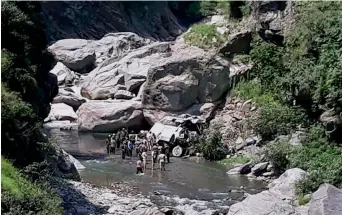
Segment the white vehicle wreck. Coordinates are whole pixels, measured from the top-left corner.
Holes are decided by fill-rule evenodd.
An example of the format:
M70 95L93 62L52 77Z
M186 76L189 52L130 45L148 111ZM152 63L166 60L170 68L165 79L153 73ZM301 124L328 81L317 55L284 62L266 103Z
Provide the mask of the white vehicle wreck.
M186 148L199 141L199 137L202 133L205 125L206 124L205 120L197 116L193 116L186 114L184 114L177 117L169 116L165 117L161 120L153 125L153 126L149 131L156 135L158 143L165 142L170 145L172 151L172 155L176 157L181 157L184 153Z

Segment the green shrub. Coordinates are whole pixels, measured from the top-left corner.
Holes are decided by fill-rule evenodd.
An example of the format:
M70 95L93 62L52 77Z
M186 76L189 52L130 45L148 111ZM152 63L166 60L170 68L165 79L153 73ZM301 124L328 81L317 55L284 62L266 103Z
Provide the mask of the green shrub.
M245 64L247 64L251 62L251 58L250 55L244 54L238 54L234 56L234 60L235 59Z
M201 139L198 146L198 151L203 154L203 156L205 159L213 161L222 159L225 155L221 147L222 147L221 140L221 135L219 132L215 132L215 133Z
M248 5L244 5L239 7L243 16L246 17L250 15L251 14L251 10L249 6Z
M19 173L17 169L13 167L11 163L1 157L1 206L1 210L2 214L20 215L23 214L39 214L43 215L56 214L62 214L61 199L55 194L51 191L41 185L28 181L24 176Z
M220 46L224 41L224 37L218 33L217 33L215 25L205 24L201 24L197 25L194 25L188 33L184 35L185 42L191 45L197 46L204 49L209 49Z
M306 205L311 199L311 198L302 194L300 195L299 195L297 199L298 199L298 204L301 205Z
M219 14L224 15L226 19L229 19L231 14L231 10L230 3L229 1L219 1L217 5L217 12L218 10Z
M291 153L293 149L291 145L289 143L281 141L277 141L279 142L273 142L269 143L266 147L265 154L265 156L269 162L273 165L275 173L279 175L280 174L284 172L288 167L290 164L288 157Z
M284 135L288 134L298 126L303 121L305 121L305 117L299 113L294 109L280 103L275 103L271 104L267 104L263 105L260 109L260 115L257 120L254 128L257 133L261 135L264 140L269 140L276 137L278 135Z

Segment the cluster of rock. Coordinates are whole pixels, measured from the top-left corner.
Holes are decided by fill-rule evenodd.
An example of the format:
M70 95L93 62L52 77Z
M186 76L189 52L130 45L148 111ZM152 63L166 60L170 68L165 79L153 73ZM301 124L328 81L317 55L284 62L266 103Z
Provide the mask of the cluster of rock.
M309 215L313 214L318 215L334 215L341 214L342 210L342 202L340 201L342 197L342 190L339 189L329 184L322 184L319 189L310 196L311 199L309 203L303 206L299 206L298 200L296 200L295 185L297 181L303 179L307 174L306 172L298 168L288 170L278 178L268 185L269 190L263 191L260 193L252 195L248 195L244 200L231 206L227 215L266 215L270 214L285 215Z
M63 205L66 214L82 215L95 214L99 214L108 215L112 214L121 215L179 215L184 214L174 208L166 207L158 207L148 198L138 193L135 193L129 185L121 184L117 184L113 185L113 189L98 187L85 183L72 181L65 182L55 182L52 186L60 195L63 200Z
M152 42L133 33L111 33L99 40L66 39L58 41L48 48L58 62L51 72L57 76L61 90L52 103L52 109L49 116L45 120L47 128L77 128L82 131L98 131L102 132L111 131L124 127L133 129L141 127L147 122L151 125L166 115L178 115L185 113L202 116L207 119L211 116L214 109L231 86L237 76L242 75L249 69L218 56L216 52L210 52L185 44L182 36L174 42Z

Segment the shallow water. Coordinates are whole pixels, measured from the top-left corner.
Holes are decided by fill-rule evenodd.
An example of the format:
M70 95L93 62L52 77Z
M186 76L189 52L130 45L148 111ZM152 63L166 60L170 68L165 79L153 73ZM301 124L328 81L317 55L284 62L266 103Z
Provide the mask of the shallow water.
M88 168L80 172L84 181L99 185L108 185L119 182L129 183L142 193L150 196L158 204L175 206L184 211L200 211L204 212L211 209L223 209L230 205L236 200L242 197L244 192L251 193L255 193L265 188L265 184L260 181L254 180L250 180L246 177L242 176L231 176L226 174L227 167L221 165L216 163L204 161L200 158L184 159L171 157L171 163L166 165L166 172L161 172L156 166L153 171L149 162L147 165L147 172L143 175L135 175L136 156L122 160L118 152L113 156L107 156L105 153L105 142L106 134L101 134L79 133L76 131L62 131L56 130L50 131L50 135L59 143L61 147L79 159L82 164ZM243 185L243 189L239 188Z

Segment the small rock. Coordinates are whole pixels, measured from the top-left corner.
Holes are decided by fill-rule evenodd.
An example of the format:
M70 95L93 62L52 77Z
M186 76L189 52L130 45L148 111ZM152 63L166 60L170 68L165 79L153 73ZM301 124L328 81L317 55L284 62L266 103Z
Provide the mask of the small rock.
M251 171L255 176L259 176L260 175L266 170L268 163L269 162L261 162L263 163L259 163L254 166L251 170Z
M266 172L261 175L265 177L270 177L274 175L274 172Z
M253 111L257 109L254 105L253 108L252 106L250 110Z
M255 138L252 137L248 137L244 142L246 146L247 144L247 146L255 144L257 142Z

